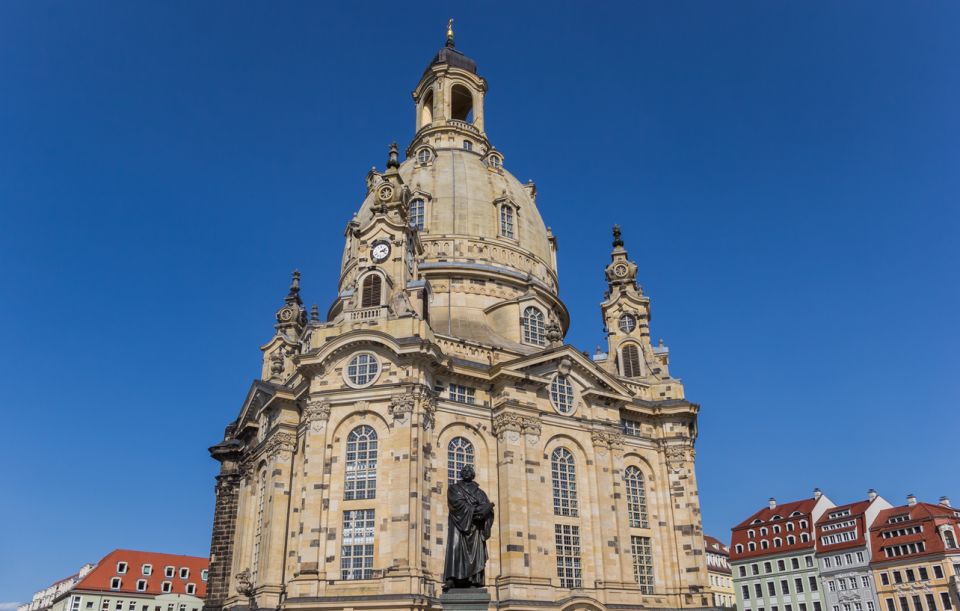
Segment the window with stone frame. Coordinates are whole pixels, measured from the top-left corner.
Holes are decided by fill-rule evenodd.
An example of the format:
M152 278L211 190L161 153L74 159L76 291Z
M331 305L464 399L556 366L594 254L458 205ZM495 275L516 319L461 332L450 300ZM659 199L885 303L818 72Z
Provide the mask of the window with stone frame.
M631 536L631 550L633 563L634 575L642 594L653 594L654 586L654 580L653 561L651 545L651 541L650 537Z
M377 457L378 449L378 438L375 430L370 425L361 425L351 430L348 435L346 445L345 482L344 500L352 500L373 499L376 495Z
M552 403L558 412L565 415L573 414L574 408L574 394L573 387L569 380L568 376L558 373L554 377L550 385L550 398Z
M461 469L465 466L469 465L475 467L474 460L474 446L470 441L463 437L458 436L451 440L448 446L447 451L448 463L447 467L448 475L448 485L452 485L459 481Z
M476 404L476 389L466 386L458 384L450 383L448 387L448 398L452 401L469 404Z
M621 350L621 363L624 377L641 377L643 374L641 362L640 351L636 344L631 343L624 346Z
M409 207L408 222L411 227L417 230L424 230L425 212L425 203L423 198L416 198L411 201Z
M375 509L361 509L344 511L341 542L341 579L350 580L369 579L373 577L373 567L375 524Z
M582 574L580 552L580 537L579 526L566 524L555 524L555 538L557 574L562 588L582 588Z
M354 356L349 362L346 369L347 379L353 384L357 386L364 386L372 383L379 373L379 363L376 357L370 353L361 353Z
M643 474L639 468L631 465L625 469L623 478L626 491L629 522L630 527L641 528L649 528L648 516L645 491L645 483Z
M551 459L551 468L554 514L559 516L578 517L578 508L575 461L572 453L567 448L559 447L552 452Z
M500 207L500 229L499 234L504 237L511 238L511 239L515 238L515 211L512 205L506 204L502 204Z
M529 306L524 309L521 319L522 339L523 343L539 346L543 346L546 344L545 317L543 313L540 309L533 306Z
M382 279L380 275L376 273L371 273L363 279L361 291L361 308L377 307L382 305Z
M251 558L251 577L255 583L258 575L263 531L263 525L265 513L266 481L266 470L262 470L259 474L256 493L256 512L254 526L254 537L253 548ZM165 576L169 577L173 577L173 567L165 567ZM169 581L164 583L169 585Z

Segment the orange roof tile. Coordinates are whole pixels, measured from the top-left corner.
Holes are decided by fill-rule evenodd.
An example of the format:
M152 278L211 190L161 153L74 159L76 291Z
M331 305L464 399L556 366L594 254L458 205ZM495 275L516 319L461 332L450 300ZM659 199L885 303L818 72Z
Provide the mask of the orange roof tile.
M150 552L117 549L111 552L100 561L97 566L78 583L74 589L138 594L157 595L162 594L161 583L168 580L171 584L170 594L187 594L187 585L193 583L196 587L194 597L203 598L206 592L206 582L202 578L202 571L208 570L208 558ZM127 571L123 574L116 573L119 562L127 562ZM118 576L121 580L120 589L111 588L111 580ZM168 566L174 567L174 577L166 577L163 570ZM143 575L142 566L148 564L152 566L151 576ZM146 590L137 590L137 584L138 580L146 580ZM188 568L188 576L184 578L179 577L181 568Z

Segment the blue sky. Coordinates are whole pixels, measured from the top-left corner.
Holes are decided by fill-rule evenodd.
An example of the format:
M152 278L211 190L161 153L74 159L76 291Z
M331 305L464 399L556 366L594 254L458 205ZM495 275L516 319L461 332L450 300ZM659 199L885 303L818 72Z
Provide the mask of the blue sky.
M538 182L540 211L559 239L561 291L574 319L567 341L589 351L602 340L599 311L611 224L618 222L653 306L652 334L671 346L671 371L685 381L688 398L702 404L697 472L706 531L720 537L772 495L784 500L806 497L816 485L838 502L861 498L871 486L896 503L912 492L925 501L960 492L953 449L960 423L958 244L960 185L960 4L929 2L709 2L543 3L364 3L356 9L316 3L74 3L10 0L0 4L0 323L5 469L0 470L0 601L23 601L35 590L118 547L206 555L216 466L206 453L243 401L294 267L303 270L304 297L325 309L335 294L343 227L362 200L365 172L384 164L389 141L409 142L414 121L410 91L442 41L447 17L456 17L457 42L489 81L487 132L518 179Z

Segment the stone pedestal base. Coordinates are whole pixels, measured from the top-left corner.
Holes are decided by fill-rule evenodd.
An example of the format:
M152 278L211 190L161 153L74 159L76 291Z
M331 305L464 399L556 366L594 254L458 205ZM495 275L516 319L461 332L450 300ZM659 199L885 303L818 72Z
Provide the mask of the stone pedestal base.
M442 594L440 600L443 611L487 611L489 606L490 599L490 595L486 588L453 588Z

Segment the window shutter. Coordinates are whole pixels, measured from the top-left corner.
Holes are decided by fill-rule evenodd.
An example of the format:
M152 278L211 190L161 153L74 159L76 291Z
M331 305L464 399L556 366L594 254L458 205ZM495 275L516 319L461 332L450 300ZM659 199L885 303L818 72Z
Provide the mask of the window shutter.
M623 365L623 372L626 377L638 377L642 374L638 347L632 344L623 348L621 352Z
M362 287L361 306L363 308L381 306L382 281L379 275L373 274L365 279Z

